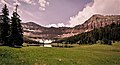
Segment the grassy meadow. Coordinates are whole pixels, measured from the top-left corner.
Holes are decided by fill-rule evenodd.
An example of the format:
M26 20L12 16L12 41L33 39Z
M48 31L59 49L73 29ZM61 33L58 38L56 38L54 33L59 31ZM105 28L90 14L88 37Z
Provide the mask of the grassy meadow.
M120 43L114 43L114 44L110 46L111 45L101 45L97 44L91 45L80 45L80 46L78 45L74 47L70 48L59 48L55 47L51 48L45 48L37 46L32 46L19 48L15 48L4 46L0 46L0 65L120 65Z

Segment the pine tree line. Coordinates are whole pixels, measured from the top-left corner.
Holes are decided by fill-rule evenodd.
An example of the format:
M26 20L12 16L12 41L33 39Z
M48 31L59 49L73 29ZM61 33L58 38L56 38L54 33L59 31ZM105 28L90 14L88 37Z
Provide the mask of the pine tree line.
M0 22L1 20L0 27L1 31L0 40L1 44L5 45L14 46L22 46L23 42L23 33L21 23L20 17L18 13L17 12L17 8L18 4L16 7L16 10L14 11L13 12L11 19L7 16L9 16L9 11L6 4L5 4L3 8L2 9L2 13L1 18Z
M56 41L57 43L72 44L77 44L75 43L80 44L94 44L98 43L102 44L106 44L110 45L116 41L120 41L120 21L117 21L115 24L114 22L110 25L108 25L104 27L98 28L100 29L95 29L89 32L85 32L71 37Z

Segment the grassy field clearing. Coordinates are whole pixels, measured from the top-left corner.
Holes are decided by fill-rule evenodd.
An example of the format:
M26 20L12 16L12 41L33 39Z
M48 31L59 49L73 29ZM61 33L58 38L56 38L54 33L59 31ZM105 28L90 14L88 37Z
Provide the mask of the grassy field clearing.
M0 49L0 65L120 65L120 43L114 43L112 46L108 45L97 45L99 44L91 45L83 45L70 48L56 48L58 47L54 48L55 47L51 48L45 48L37 46L33 46L18 48L13 48L5 46L1 46Z

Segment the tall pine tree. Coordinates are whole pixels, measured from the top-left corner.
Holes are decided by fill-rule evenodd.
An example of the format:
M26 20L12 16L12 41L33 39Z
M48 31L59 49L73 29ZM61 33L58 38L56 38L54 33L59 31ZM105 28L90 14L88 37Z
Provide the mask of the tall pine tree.
M2 14L3 12L2 18L3 16L3 21L1 25L1 36L2 40L5 45L8 45L8 39L10 31L10 27L9 22L10 24L10 19L8 18L9 14L9 11L6 4L5 4L3 8L2 9Z
M11 18L12 23L11 24L11 36L10 37L11 41L11 45L14 46L22 46L23 42L23 33L21 24L21 20L19 19L20 17L17 12L17 8L18 4L16 7L16 9L13 13L13 16Z

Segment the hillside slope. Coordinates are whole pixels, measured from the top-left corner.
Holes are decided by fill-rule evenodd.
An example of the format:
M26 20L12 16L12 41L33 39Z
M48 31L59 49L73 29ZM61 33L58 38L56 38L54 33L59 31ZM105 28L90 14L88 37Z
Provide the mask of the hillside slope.
M43 38L50 39L59 38L63 38L73 36L79 34L83 32L87 32L93 30L95 28L97 28L104 27L104 26L112 24L114 22L119 22L120 20L120 15L104 15L106 16L97 14L95 15L94 15L84 22L84 23L71 28L69 27L61 27L57 28L53 27L47 28L49 27L44 27L32 22L24 23L22 23L22 24L24 31L24 35L29 37L32 38L39 38L39 39Z

